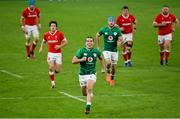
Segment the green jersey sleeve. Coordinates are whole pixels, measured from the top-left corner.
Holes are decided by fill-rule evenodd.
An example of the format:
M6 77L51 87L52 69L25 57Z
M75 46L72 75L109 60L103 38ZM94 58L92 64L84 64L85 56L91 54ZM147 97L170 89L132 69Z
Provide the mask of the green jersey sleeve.
M100 57L101 57L101 53L102 54L100 50L97 49L97 56Z
M98 35L102 35L104 32L104 28L101 28L98 33L100 34Z
M122 36L122 33L120 29L118 28L120 27L116 27L119 29L118 32L118 36Z
M82 50L83 49L79 49L76 53L76 57L79 59L82 58L82 53L83 55Z

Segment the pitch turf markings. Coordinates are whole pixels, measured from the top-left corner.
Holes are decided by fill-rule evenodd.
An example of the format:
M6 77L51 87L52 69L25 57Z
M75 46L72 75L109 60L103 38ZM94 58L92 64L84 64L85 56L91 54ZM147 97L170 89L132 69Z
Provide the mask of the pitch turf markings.
M4 70L0 70L2 73L5 73L14 77L22 79L24 78L22 76L8 71Z
M59 92L59 93L71 98L82 102L86 102L86 101L82 99L77 97L78 96L74 96L64 92Z

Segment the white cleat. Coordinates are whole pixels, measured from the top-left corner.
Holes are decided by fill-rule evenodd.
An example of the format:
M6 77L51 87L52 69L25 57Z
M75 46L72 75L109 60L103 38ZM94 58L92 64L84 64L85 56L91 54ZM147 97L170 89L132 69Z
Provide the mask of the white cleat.
M55 81L51 81L51 88L55 88Z

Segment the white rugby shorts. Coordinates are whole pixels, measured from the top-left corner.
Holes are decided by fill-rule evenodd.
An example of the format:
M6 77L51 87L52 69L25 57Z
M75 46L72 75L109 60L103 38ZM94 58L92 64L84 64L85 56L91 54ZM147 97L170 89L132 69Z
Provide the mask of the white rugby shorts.
M60 53L54 53L48 52L47 58L47 62L50 63L50 62L54 62L58 64L62 64L62 54Z
M123 39L123 43L125 43L129 41L133 41L133 34L131 33L127 33L129 34L122 34Z
M107 61L111 61L113 65L114 64L117 64L118 60L118 52L104 51L103 52L103 56L106 62Z
M90 80L94 80L92 81L96 82L96 74L90 74L88 75L79 75L79 82L81 87L84 86L88 85L87 84L87 81Z
M158 35L158 44L163 44L166 40L170 40L171 42L172 38L172 33L168 33L170 34L162 35Z
M32 33L33 37L39 37L39 33L37 25L31 25L33 26L27 25L25 25L25 33L26 31L25 36L26 38L30 38Z

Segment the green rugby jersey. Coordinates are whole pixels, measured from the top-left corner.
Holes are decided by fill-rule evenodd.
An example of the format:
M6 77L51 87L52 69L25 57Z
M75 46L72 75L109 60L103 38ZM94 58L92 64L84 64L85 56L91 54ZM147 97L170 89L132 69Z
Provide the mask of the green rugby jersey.
M121 33L121 32L119 28L119 27L114 26L111 30L108 26L106 27L104 27L100 29L98 33L99 33L99 34L104 36L104 50L106 51L117 52L117 45L118 37L123 35Z
M87 57L87 60L83 62L80 62L80 75L84 75L95 74L96 72L96 64L97 58L101 56L101 52L96 48L94 48L90 50L86 48L82 48L77 51L76 56L79 60L80 59L83 57Z

